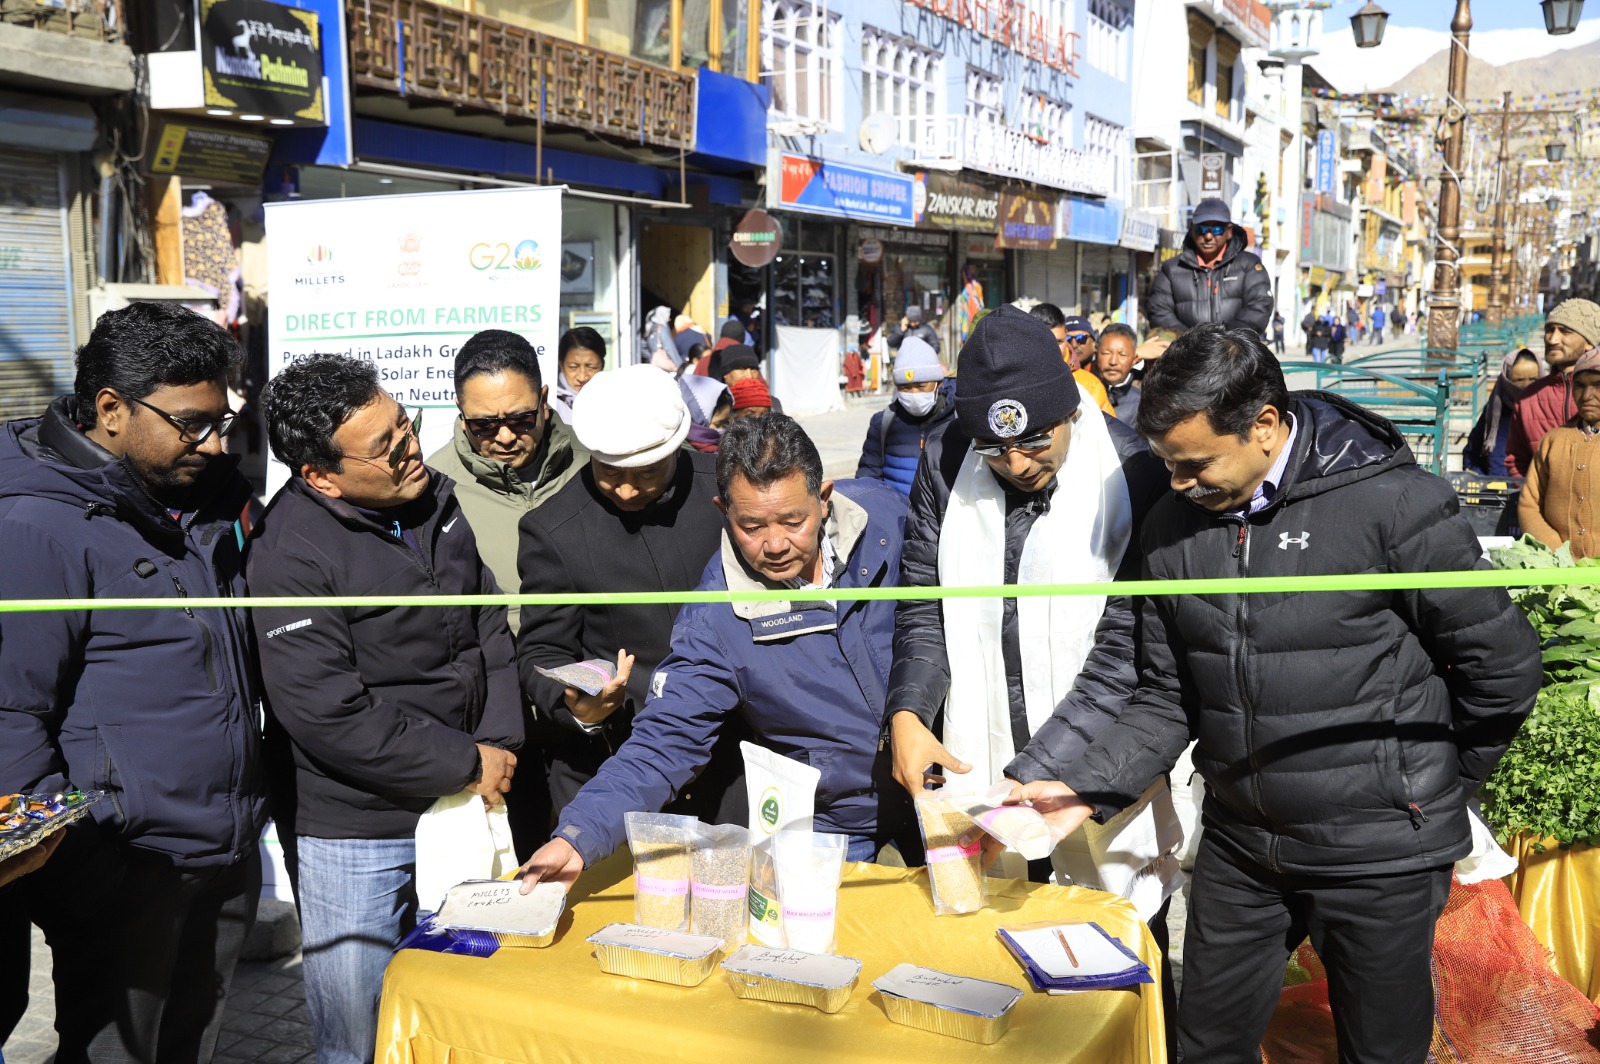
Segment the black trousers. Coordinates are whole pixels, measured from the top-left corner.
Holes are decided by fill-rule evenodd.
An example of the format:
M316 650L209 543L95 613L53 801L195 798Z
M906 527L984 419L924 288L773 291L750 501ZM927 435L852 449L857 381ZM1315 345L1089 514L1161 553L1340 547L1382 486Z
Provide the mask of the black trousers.
M1452 866L1399 874L1344 877L1275 874L1234 850L1213 829L1203 832L1191 881L1178 1024L1184 1064L1255 1064L1261 1060L1259 1044L1277 1005L1288 955L1308 934L1328 974L1330 1004L1339 1046L1339 1064L1420 1064L1427 1059L1434 1016L1431 958L1435 924L1449 896Z
M43 869L15 882L31 919L41 928L52 951L56 996L57 1064L116 1062L189 1064L212 1060L232 976L259 902L261 871L258 852L229 867L181 870L158 857L122 846L90 820L73 827Z

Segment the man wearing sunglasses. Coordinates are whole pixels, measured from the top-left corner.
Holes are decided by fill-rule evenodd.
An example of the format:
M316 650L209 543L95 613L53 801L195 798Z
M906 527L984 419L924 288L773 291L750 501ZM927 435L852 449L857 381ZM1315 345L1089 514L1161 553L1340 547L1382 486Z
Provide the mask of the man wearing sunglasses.
M293 839L291 869L301 918L306 996L319 1061L371 1061L383 971L395 946L414 925L419 905L432 907L439 898L417 898L414 880L417 821L436 799L470 790L492 807L510 790L524 731L511 639L502 606L419 606L344 608L300 605L252 611L268 712L267 741L280 834ZM338 355L314 355L292 363L269 382L262 400L272 452L294 473L259 522L247 568L254 592L268 597L481 595L497 590L449 479L424 465L418 439L422 411L408 410L379 386L375 364Z
M930 439L911 491L900 582L906 586L1092 583L1137 577L1141 562L1136 532L1146 510L1164 493L1165 473L1131 428L1098 410L1075 381L1050 330L1036 318L1009 304L982 319L961 352L956 420ZM951 783L963 786L1051 778L1049 765L1072 760L1120 712L1135 688L1133 600L1125 596L1106 597L908 600L898 606L885 723L896 779L913 795L955 773ZM1058 853L1049 860L1007 871L1045 880L1053 869L1075 882L1131 896L1134 884L1095 867L1082 853ZM1164 943L1166 899L1180 881L1175 859L1162 864L1135 902Z
M266 818L256 719L257 696L245 610L199 608L65 612L0 616L0 794L98 788L108 793L91 818L69 827L49 863L0 895L0 1043L10 1031L12 995L26 996L28 919L43 929L51 946L59 990L55 1006L59 1060L211 1060L228 987L260 895L259 834ZM11 422L0 433L0 599L175 598L244 595L238 518L252 492L223 445L234 421L227 399L227 376L244 358L231 335L185 308L136 302L102 316L78 354L75 387L38 417Z
M1221 199L1206 198L1196 206L1181 254L1164 262L1153 284L1146 308L1153 328L1185 330L1203 322L1218 322L1230 328L1247 328L1260 334L1268 328L1274 309L1272 282L1259 257L1246 250L1246 236L1233 225L1228 207Z
M588 452L561 419L552 416L535 349L523 336L503 330L484 330L467 340L456 355L454 375L458 416L453 440L428 458L427 464L455 481L456 496L477 540L479 551L503 591L514 592L519 588L517 525L523 515L552 496L587 464ZM513 637L519 628L519 608L512 605L507 614Z

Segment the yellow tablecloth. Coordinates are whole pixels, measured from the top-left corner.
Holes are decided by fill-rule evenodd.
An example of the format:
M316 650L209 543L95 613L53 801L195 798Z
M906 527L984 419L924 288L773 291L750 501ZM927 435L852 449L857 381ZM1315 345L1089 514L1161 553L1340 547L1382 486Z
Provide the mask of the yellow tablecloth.
M1521 834L1511 840L1510 851L1518 860L1518 868L1507 880L1521 915L1541 943L1555 954L1555 972L1600 1005L1600 847L1578 844L1564 851L1554 839L1543 839L1546 847L1542 853L1533 852L1538 840Z
M386 972L378 1029L377 1061L386 1064L487 1064L492 1061L626 1062L790 1060L922 1064L939 1056L1057 1064L1159 1064L1166 1059L1159 985L1054 997L1030 990L1025 975L995 936L996 927L1045 920L1093 920L1129 945L1156 973L1160 953L1130 904L1100 892L993 879L990 909L958 917L934 917L924 871L848 864L840 901L839 952L865 962L858 987L845 1009L831 1016L807 1007L736 999L720 968L697 988L683 988L602 974L586 937L608 923L633 921L632 871L624 854L596 866L575 885L560 936L549 949L502 949L487 959L411 950L399 951ZM1014 1008L1010 1030L997 1044L984 1046L892 1024L870 982L902 961L1007 983L1029 991Z

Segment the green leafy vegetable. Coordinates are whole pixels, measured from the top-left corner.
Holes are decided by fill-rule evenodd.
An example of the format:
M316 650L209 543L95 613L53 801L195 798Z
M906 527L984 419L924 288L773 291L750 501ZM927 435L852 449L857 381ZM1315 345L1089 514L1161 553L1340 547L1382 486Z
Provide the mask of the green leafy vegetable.
M1511 595L1526 613L1541 640L1545 680L1533 711L1483 789L1484 816L1503 840L1517 833L1556 839L1563 848L1579 842L1600 845L1600 587L1567 586L1517 589ZM1495 568L1528 569L1586 567L1600 563L1600 559L1573 560L1567 544L1553 551L1528 535L1516 543L1490 553Z
M1556 839L1563 848L1579 842L1600 846L1600 709L1592 697L1547 688L1540 693L1533 712L1516 735L1508 751L1484 786L1483 814L1503 840L1515 834Z

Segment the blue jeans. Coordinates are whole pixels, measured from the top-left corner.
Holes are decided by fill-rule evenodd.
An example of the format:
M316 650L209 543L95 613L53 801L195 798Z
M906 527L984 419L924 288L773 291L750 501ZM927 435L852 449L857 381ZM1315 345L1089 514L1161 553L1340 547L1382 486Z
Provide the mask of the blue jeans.
M297 839L297 894L300 910L305 988L318 1064L367 1064L374 1059L378 1007L385 968L401 938L417 924L414 839L324 839L299 835Z
M1327 357L1327 348L1313 347L1310 350L1310 355L1313 361L1319 363L1324 362Z

